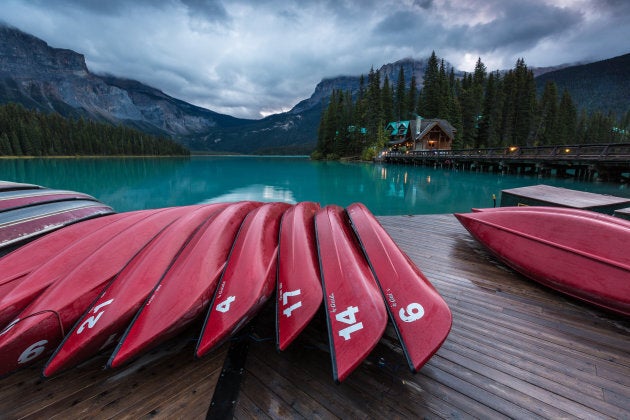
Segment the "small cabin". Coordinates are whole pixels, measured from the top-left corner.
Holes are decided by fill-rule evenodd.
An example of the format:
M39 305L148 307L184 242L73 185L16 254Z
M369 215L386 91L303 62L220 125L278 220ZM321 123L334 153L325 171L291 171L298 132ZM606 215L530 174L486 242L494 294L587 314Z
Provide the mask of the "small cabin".
M395 150L424 151L429 150L451 150L456 130L447 120L441 119L424 119L418 116L415 120L390 122L385 129L389 136L388 147Z

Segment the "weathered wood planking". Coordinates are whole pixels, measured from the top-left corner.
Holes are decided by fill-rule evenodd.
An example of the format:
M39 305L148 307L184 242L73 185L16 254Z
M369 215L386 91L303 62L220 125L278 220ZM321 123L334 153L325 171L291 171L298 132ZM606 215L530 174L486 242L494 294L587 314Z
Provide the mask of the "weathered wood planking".
M273 340L273 312L268 307L261 315L247 356L246 370L234 416L239 419L262 418L534 418L539 417L630 418L630 319L607 313L540 286L505 267L482 248L451 215L379 217L383 226L439 290L453 312L453 329L441 349L415 376L410 373L391 327L367 360L341 385L333 383L324 317L321 312L286 352L276 352ZM193 360L193 334L184 335L121 370L103 371L106 353L51 380L40 380L38 368L30 368L0 380L0 419L30 418L205 418L225 357L227 345L200 360Z
M284 353L274 353L272 342L261 342L251 347L247 364L248 374L241 389L247 403L236 411L236 418L249 418L254 403L257 413L272 417L307 417L310 409L314 418L405 418L428 417L528 418L547 417L628 418L630 411L630 320L597 309L543 287L515 273L497 261L469 236L451 215L379 217L380 221L401 247L419 266L448 302L453 312L453 329L443 346L417 375L408 372L399 346L391 330L363 364L340 386L331 382L330 363L324 331L314 324Z
M520 205L537 206L552 206L567 207L579 209L595 211L611 215L618 209L630 206L630 199L626 198L580 191L541 184L536 185L503 190L501 193L501 206L516 206Z

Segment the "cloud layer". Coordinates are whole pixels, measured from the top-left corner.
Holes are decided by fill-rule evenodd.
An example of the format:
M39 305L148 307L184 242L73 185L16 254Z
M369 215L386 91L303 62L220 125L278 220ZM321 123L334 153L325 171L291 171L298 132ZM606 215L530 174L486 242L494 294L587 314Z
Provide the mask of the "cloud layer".
M460 69L470 71L479 57L491 70L511 67L522 56L528 66L546 66L602 59L628 53L630 2L623 0L532 0L525 2L497 0L350 0L291 1L281 0L143 0L3 0L0 20L43 39L53 47L68 48L84 54L90 71L135 79L160 89L170 95L215 111L245 118L260 118L267 114L285 111L309 96L322 78L346 74L357 75L405 57L422 58L434 51Z

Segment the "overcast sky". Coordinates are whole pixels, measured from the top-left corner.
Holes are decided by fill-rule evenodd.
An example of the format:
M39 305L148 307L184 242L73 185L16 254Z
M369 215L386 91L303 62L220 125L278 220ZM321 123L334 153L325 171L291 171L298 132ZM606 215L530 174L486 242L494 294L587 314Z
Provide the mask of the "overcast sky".
M299 101L309 97L320 79L342 75L358 75L403 58L425 58L433 51L460 70L471 71L479 56L489 70L512 68L521 56L529 67L600 60L630 52L630 0L293 0L1 0L0 20L43 39L53 47L68 48L85 55L88 68L94 73L108 73L141 81L177 98L219 112L239 117L254 118L289 110Z

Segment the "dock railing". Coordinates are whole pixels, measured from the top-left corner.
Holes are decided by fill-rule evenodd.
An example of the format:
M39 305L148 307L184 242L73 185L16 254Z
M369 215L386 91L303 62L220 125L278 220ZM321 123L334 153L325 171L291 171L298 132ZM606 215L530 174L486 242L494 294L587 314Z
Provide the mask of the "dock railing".
M572 160L597 161L630 161L630 143L613 143L609 144L552 145L544 146L521 146L469 149L435 150L425 150L401 152L397 151L389 151L382 158L398 158L442 160L450 159L455 160L459 159L472 160L528 160L549 161Z

